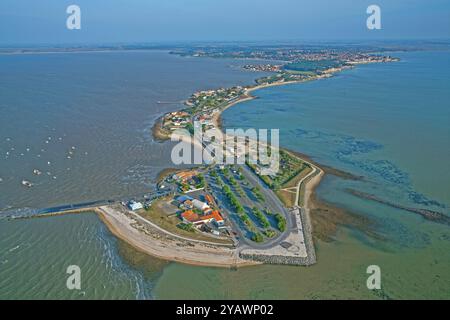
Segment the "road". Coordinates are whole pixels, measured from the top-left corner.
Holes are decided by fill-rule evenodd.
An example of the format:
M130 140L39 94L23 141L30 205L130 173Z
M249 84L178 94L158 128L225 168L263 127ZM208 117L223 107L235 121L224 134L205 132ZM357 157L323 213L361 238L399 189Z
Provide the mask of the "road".
M298 228L295 216L290 213L284 206L276 194L254 173L245 165L240 165L246 178L255 186L259 186L268 203L286 218L286 231L282 233L282 235L274 239L271 239L261 244L252 241L246 238L241 229L232 218L231 220L240 238L240 245L239 249L242 250L247 248L258 249L268 249L276 246L285 241L291 232L298 230ZM313 164L303 160L306 163L314 170L298 182L296 193L296 205L298 205L301 192L301 188L304 182L315 174L319 169L313 165ZM204 142L198 134L193 138L210 153L214 150L212 147ZM229 216L234 216L226 207L222 200L222 206L223 208ZM310 211L306 207L306 211Z
M229 210L228 200L221 194L220 187L213 182L210 181L210 185L215 189L217 203L220 207L222 212L226 214L233 225L233 230L239 235L239 250L251 248L252 249L268 249L276 246L286 240L291 231L296 231L297 229L295 218L283 205L274 192L267 186L245 165L240 165L243 174L252 186L257 186L261 191L265 199L266 206L275 213L277 212L283 215L286 219L286 231L274 239L270 239L260 244L253 241L246 236L241 226L239 226L240 220L236 219L237 215L236 213Z
M196 240L191 238L181 236L170 232L160 227L154 223L146 219L134 212L127 210L127 214L128 213L132 216L138 221L145 224L149 225L153 228L154 228L163 233L178 239L190 242L192 242L211 245L218 246L224 246L229 247L232 245L226 244L221 244L216 242L212 242L200 240ZM103 210L102 208L99 209ZM125 207L124 210L126 210Z
M301 190L302 185L306 180L315 175L318 169L314 166L311 164L310 164L313 169L313 171L309 173L309 174L299 181L298 185L297 186L296 196L295 205L299 205L299 202Z

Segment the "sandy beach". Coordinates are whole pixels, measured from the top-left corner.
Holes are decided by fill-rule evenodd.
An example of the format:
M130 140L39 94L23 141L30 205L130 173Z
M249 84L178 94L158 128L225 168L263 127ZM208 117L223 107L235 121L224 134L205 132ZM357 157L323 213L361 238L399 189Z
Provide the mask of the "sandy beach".
M231 247L205 244L194 241L185 241L181 239L177 239L152 227L134 219L124 214L122 210L109 206L98 208L97 212L100 218L114 235L126 242L138 250L142 252L164 260L168 260L191 265L216 267L227 268L235 268L260 264L239 258L237 250Z

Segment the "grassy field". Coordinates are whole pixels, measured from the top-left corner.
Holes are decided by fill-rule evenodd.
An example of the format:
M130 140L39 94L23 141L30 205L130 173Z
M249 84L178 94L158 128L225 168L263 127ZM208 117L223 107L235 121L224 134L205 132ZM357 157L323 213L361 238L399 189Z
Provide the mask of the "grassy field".
M295 203L296 197L295 188L299 185L297 184L313 170L309 165L305 164L302 160L295 156L290 153L286 152L284 158L287 163L287 168L298 171L295 176L288 176L285 181L275 192L280 199L286 207L292 207L295 205L302 205ZM302 200L302 194L300 194L300 203ZM293 188L288 191L282 189L287 189L289 188Z
M282 190L279 190L275 192L278 197L281 201L285 207L289 208L294 206L295 202L296 194L294 193Z
M280 150L280 165L279 172L274 176L259 176L276 194L286 207L292 207L295 205L296 193L296 188L299 182L313 170L309 164L305 162L299 157L285 150ZM256 166L247 162L247 164L255 173L256 169ZM288 189L290 190L283 190Z

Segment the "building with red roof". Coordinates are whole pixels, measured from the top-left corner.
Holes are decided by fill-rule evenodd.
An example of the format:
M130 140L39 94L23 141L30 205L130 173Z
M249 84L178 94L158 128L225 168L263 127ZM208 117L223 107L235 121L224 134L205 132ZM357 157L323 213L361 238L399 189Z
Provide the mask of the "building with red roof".
M191 223L196 225L205 223L200 219L200 216L192 211L193 210L189 210L182 213L181 216L183 220L183 222L187 223Z
M216 210L209 214L201 217L199 218L205 223L210 222L214 222L219 226L223 226L224 224L224 220L220 213Z
M200 216L191 210L190 210L183 212L181 215L182 220L186 223L190 223L198 226L203 224L212 222L216 223L219 227L224 225L226 223L225 222L219 211L213 211L209 214L201 216Z

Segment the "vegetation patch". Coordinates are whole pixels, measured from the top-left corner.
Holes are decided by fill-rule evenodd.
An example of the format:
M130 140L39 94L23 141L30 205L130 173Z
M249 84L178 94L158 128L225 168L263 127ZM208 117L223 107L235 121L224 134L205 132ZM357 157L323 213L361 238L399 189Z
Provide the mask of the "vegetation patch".
M270 226L270 224L267 218L257 207L253 207L252 211L255 216L256 216L261 225L265 228L269 228Z
M276 215L275 213L275 218L277 222L277 226L279 230L279 231L284 232L286 229L286 222L287 224L286 218L281 215L282 214L277 213Z

